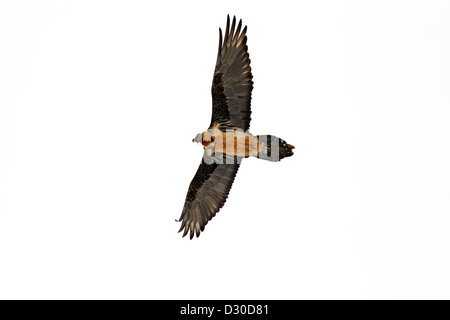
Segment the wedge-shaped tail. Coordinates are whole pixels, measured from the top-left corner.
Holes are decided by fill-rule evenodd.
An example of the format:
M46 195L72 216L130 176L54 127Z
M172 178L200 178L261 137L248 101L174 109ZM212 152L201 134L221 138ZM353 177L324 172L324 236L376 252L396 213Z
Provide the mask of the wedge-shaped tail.
M276 162L286 157L289 157L293 155L294 146L289 144L284 140L272 135L258 135L257 138L261 146L261 150L259 152L257 157L262 159L271 161Z

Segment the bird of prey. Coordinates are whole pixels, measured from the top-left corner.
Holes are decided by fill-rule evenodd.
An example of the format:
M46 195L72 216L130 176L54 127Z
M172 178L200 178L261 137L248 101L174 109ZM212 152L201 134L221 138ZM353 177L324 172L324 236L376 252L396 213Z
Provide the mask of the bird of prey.
M208 223L216 214L225 203L242 159L252 156L274 162L293 155L294 146L273 135L263 135L255 136L248 132L251 118L251 111L250 107L253 85L249 54L247 50L247 25L242 30L242 20L237 24L234 16L230 27L230 18L228 14L225 34L222 38L222 31L219 27L219 45L217 59L212 84L212 118L208 130L197 135L192 141L203 144L204 154L201 163L189 187L180 219L181 225L179 232L184 230L183 237L189 232L191 240L196 234L197 238Z

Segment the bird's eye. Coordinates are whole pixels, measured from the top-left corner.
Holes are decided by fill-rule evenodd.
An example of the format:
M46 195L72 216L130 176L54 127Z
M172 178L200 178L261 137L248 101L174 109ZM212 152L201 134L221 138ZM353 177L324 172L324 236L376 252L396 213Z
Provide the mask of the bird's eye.
M214 141L214 137L210 135L203 135L202 137L202 141L207 142L212 142Z

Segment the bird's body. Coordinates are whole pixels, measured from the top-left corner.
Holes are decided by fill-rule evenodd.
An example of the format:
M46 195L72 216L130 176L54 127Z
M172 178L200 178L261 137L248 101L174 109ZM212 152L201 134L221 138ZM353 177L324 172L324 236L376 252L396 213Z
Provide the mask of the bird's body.
M236 156L242 158L251 157L249 156L257 157L259 151L264 148L263 142L259 142L256 136L254 136L250 133L238 129L234 130L223 131L217 128L211 128L201 134L202 138L202 141L197 141L205 147L205 151L210 156L213 154L222 154L229 157L233 157Z
M184 230L183 237L189 232L191 240L195 234L197 238L206 225L216 214L225 203L237 172L243 159L250 157L255 157L275 162L293 155L294 146L275 136L269 135L254 136L248 130L250 125L251 115L250 103L253 86L249 55L247 51L246 27L241 31L242 21L236 26L235 16L230 27L230 20L228 15L225 35L222 42L222 31L220 30L219 50L211 88L213 102L211 123L208 130L197 135L192 141L203 144L204 150L204 156L196 174L190 184L181 216L179 220L181 223L180 232Z

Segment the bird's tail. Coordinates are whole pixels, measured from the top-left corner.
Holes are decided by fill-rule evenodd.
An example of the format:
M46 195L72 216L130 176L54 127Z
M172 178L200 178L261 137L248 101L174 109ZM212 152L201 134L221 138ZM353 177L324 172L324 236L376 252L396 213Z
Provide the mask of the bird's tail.
M272 135L260 135L256 136L260 145L260 150L258 153L257 157L262 159L271 161L276 162L286 157L289 157L293 155L294 146L289 144L284 140Z

